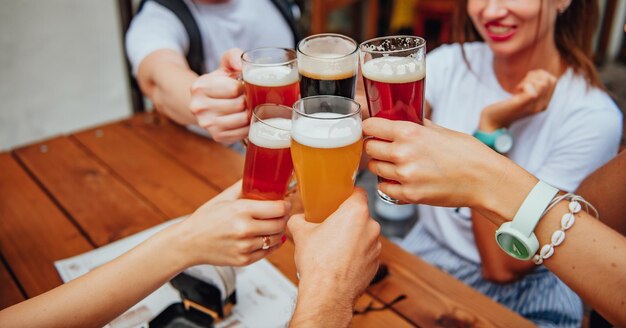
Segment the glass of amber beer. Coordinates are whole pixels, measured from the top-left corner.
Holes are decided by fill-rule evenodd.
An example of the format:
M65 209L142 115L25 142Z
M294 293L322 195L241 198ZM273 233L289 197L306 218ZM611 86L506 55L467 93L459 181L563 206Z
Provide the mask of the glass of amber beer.
M423 124L424 86L426 71L425 63L426 51L426 41L422 38L414 36L390 36L372 39L364 42L360 45L360 62L367 99L370 117L379 117L394 120L400 120L413 122L417 124ZM399 204L398 200L392 198L378 190L377 192L381 199L390 203ZM379 178L379 182L398 183L396 182Z
M290 150L290 137L292 108L276 104L262 104L254 108L249 131L244 169L242 192L244 198L263 200L279 200L284 198L288 190L293 171L293 167Z
M337 209L352 193L362 150L362 134L360 105L351 99L343 97L326 95L303 98L295 103L293 108L291 138L291 152L296 176L304 208L305 219L311 222L321 222Z
M250 116L254 108L261 104L268 103L285 105L291 107L296 100L300 98L299 80L299 76L297 68L297 56L295 51L291 49L279 48L259 48L242 53L241 57L242 61L242 69L247 106Z
M354 99L358 67L358 44L351 38L338 34L327 33L312 35L300 41L297 47L298 69L301 76L300 83L301 97L306 97L320 95L333 95L346 97Z

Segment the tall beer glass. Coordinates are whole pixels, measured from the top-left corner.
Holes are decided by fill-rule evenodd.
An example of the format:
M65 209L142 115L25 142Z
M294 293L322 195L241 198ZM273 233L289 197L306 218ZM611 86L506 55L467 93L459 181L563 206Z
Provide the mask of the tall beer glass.
M291 150L294 167L303 204L306 220L313 222L321 222L337 209L352 193L362 150L362 135L360 105L356 102L348 98L335 96L314 96L301 99L294 104L291 135Z
M426 41L420 37L410 36L390 36L372 39L364 42L360 45L360 60L370 116L396 120L410 121L419 124L423 124L424 90L424 84L426 72L425 64L426 48ZM400 202L378 190L378 195L385 201L396 204ZM378 178L381 181L393 183L397 182Z
M263 104L256 107L253 112L249 131L244 169L242 192L244 198L263 200L278 200L283 199L287 192L289 183L293 172L293 167L290 150L290 136L292 111L290 107L274 104Z
M333 95L354 98L358 68L358 44L351 38L338 34L327 33L309 36L301 41L297 46L298 68L301 76L300 83L301 97L306 97L318 95Z
M244 85L248 110L250 115L255 107L261 104L268 103L285 105L291 107L296 100L300 98L299 79L297 68L297 56L295 51L291 49L277 48L260 48L242 53L242 66Z

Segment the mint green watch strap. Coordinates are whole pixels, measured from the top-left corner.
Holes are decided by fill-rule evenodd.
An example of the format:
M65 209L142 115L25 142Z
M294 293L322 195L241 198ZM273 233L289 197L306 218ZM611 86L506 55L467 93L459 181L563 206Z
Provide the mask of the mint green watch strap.
M542 217L544 212L559 190L540 180L527 196L518 210L511 222L511 227L525 235L530 237L534 230L538 222Z

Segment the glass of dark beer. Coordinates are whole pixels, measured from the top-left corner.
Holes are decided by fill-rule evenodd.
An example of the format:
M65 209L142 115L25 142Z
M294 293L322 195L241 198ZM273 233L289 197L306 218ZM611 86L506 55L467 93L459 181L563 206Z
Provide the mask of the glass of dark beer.
M301 97L323 95L330 95L341 96L354 99L358 67L358 44L351 38L338 34L327 33L312 35L300 41L297 47L298 69L301 77L300 82Z
M300 98L299 79L297 67L297 56L295 51L291 49L279 48L260 48L248 51L242 53L242 69L248 113L251 115L254 108L261 104L270 103L284 105L290 107Z
M244 198L262 200L282 200L288 192L293 172L293 166L290 148L291 136L291 124L292 108L277 104L261 104L253 110L247 143L247 148L244 168L242 192Z
M367 98L370 117L379 117L394 120L400 120L413 122L417 124L423 124L424 92L424 85L426 73L425 59L426 55L426 41L422 38L414 36L388 36L369 40L362 43L359 48L361 69ZM398 200L392 198L378 190L380 198L390 203L399 204ZM397 183L397 182L379 178L379 182Z

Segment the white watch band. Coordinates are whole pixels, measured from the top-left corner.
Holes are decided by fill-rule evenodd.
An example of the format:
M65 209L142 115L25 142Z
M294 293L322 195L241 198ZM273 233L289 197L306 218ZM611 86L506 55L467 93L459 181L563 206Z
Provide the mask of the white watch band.
M527 196L518 210L511 222L511 227L524 234L525 236L530 237L539 221L552 200L559 190L540 180Z

